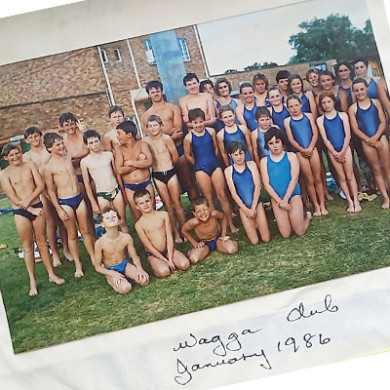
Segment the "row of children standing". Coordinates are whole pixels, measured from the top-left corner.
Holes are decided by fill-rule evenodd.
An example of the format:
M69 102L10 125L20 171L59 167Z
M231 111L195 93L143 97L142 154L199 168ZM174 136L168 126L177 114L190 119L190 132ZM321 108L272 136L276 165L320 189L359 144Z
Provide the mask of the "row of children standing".
M65 142L58 133L45 133L44 144L50 154L43 152L39 129L31 128L24 135L33 148L23 159L33 161L43 172L49 197L65 228L63 240L65 256L75 261L77 278L83 275L81 260L78 252L76 218L89 255L97 271L106 275L109 283L117 292L129 292L127 277L144 285L149 281L138 257L132 265L125 257L125 249L135 257L125 218L125 203L129 203L138 234L146 249L146 255L155 274L161 277L169 275L175 268L187 269L189 265L203 259L215 247L225 253L237 252L237 244L226 235L227 225L233 233L237 229L233 223L226 188L225 179L233 199L238 206L243 226L252 245L259 243L258 230L263 241L270 241L268 224L260 198L261 180L269 195L279 231L283 237L288 237L293 229L299 235L305 233L311 218L310 212L304 213L298 179L301 170L303 186L314 204L314 215L326 215L324 182L321 173L321 159L316 147L318 137L317 122L341 187L347 198L349 212L360 212L349 141L350 135L348 117L334 109L352 103L349 113L353 131L363 140L363 150L372 167L376 183L384 198L383 208L388 208L387 184L389 176L383 182L373 163L373 152L385 153L387 139L383 136L383 111L379 103L368 98L368 83L363 79L356 79L352 84L353 92L350 96L327 80L333 76L326 72L320 75L323 92L319 95L314 80L312 92L304 93L302 79L297 75L289 75L281 71L276 78L279 87L272 87L267 91L267 81L263 75L256 75L254 85L244 82L240 88L242 103L230 97L231 87L226 79L217 80L218 96L215 101L211 94L199 93L200 84L196 74L187 74L183 81L189 94L180 100L180 108L163 100L163 85L155 80L145 86L153 105L141 117L144 130L148 135L142 140L137 139L137 127L130 121L124 121L123 111L116 105L109 110L109 117L114 126L104 137L107 151L100 150L100 134L90 129L83 134L81 123L70 113L61 115L60 124L67 134ZM25 200L20 193L17 197L8 167L2 174L2 184L13 204L18 230L22 238L30 280L30 296L37 293L36 281L31 269L30 251L34 221L42 215L37 198ZM103 214L103 225L113 233L98 240L95 248L92 230L92 212ZM167 216L157 215L153 207L142 207L147 203L153 204L150 166L155 185L166 207ZM186 222L180 199L179 179L182 189L187 191L193 203L194 218ZM181 241L183 236L194 246L187 256L173 249L173 240ZM3 154L14 170L19 163L18 149L4 147ZM360 113L376 107L378 129ZM191 178L191 164L195 171L196 182L204 198L195 200L198 190ZM61 284L63 280L48 266L49 279ZM218 197L223 213L216 210L213 199L213 189ZM106 220L113 214L121 217L109 227ZM58 251L53 250L54 266L59 264ZM309 81L316 78L316 71L309 71L307 77ZM184 138L182 120L190 130ZM219 155L226 166L224 175L220 165ZM116 210L107 209L102 213L104 206L114 204ZM378 90L383 87L382 80L375 80ZM28 239L24 239L23 230L31 230ZM26 170L34 164L21 162ZM197 236L197 240L189 233L193 228ZM87 194L83 200L79 188ZM220 118L216 121L217 105ZM323 115L317 118L317 108ZM22 212L31 214L29 219ZM116 228L120 222L121 232ZM156 237L166 237L161 241Z

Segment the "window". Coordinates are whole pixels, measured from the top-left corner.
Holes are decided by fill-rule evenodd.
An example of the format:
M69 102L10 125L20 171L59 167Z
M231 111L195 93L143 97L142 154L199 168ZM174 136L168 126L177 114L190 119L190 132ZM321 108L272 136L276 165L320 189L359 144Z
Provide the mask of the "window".
M145 39L144 44L146 54L147 62L151 65L157 64L156 63L155 57L154 55L152 45L150 39ZM181 53L183 62L184 61L190 61L190 57L187 45L186 40L185 38L178 38L177 40Z
M179 45L182 55L183 62L184 61L190 61L190 56L189 54L187 45L186 40L185 38L178 38L178 41Z
M104 49L100 49L100 53L101 59L103 63L107 63L107 58L106 51Z
M119 49L114 49L114 54L117 62L121 62L122 61Z
M147 61L149 65L153 65L157 63L156 62L153 51L150 39L146 39L144 42L144 44L146 55Z

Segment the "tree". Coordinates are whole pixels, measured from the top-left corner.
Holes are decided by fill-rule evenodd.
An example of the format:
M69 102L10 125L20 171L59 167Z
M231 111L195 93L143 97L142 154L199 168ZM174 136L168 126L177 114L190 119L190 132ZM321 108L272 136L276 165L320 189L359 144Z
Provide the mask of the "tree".
M278 65L278 64L274 62L270 61L272 62L264 62L261 67L263 69L271 68L279 66Z
M249 71L253 70L270 68L279 66L278 65L278 64L274 62L265 62L261 64L257 62L256 62L251 65L244 67L244 71Z
M310 21L303 21L298 25L303 31L289 37L289 43L297 53L295 56L290 59L289 63L307 62L314 61L326 60L334 58L338 61L350 59L366 55L376 49L375 42L370 21L368 19L364 28L361 31L353 26L348 16L341 16L338 14L331 14L325 19L319 19L315 18Z
M262 68L260 63L256 62L251 65L244 67L244 71L249 71L253 70L260 69Z
M224 72L226 74L231 74L239 72L236 70L238 69L229 69Z

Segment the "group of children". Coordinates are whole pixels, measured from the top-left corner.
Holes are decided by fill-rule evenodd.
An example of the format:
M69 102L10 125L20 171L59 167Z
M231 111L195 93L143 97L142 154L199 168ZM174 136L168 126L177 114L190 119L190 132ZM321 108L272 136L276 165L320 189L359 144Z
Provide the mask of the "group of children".
M278 85L269 88L265 75L257 74L252 83L245 82L240 85L241 100L230 98L231 84L226 78L217 79L215 90L209 80L203 82L204 93L200 92L201 84L195 74L189 73L182 80L189 94L181 98L178 106L164 101L162 82L152 81L145 86L152 105L141 117L144 138L139 139L137 125L125 119L120 106L111 106L108 115L113 127L102 137L96 130L89 130L71 113L62 114L59 121L66 138L56 132L43 133L36 127L27 128L24 135L32 149L23 155L18 145L6 144L1 154L10 164L1 174L1 185L13 204L16 226L23 243L25 261L30 280L30 295L38 295L34 268L33 243L35 239L51 281L57 284L65 282L55 274L54 267L61 264L56 241L57 226L60 230L64 256L75 263L75 278L84 276L78 241L78 229L82 235L85 247L97 272L106 275L107 281L117 293L129 293L134 282L144 287L150 280L135 249L126 220L126 204L129 204L137 235L145 248L145 255L156 277L167 277L176 269L184 270L204 259L213 249L229 255L238 251L238 244L227 235L228 227L232 233L238 231L232 220L232 207L238 209L244 229L252 246L271 239L266 215L260 196L262 183L270 198L272 210L281 236L287 238L292 234L304 235L313 215L303 207L311 201L314 208L313 216L328 215L324 199L328 198L322 154L325 150L333 174L348 202L347 212L361 212L353 156L350 145L352 127L356 144L360 140L359 161L368 161L377 187L384 199L382 207L389 208L388 186L390 182L389 143L384 134L386 123L383 107L387 110L384 80L370 79L371 88L362 70L360 76L349 83L340 74L348 64L338 65L341 81L337 86L332 73L309 70L306 77L312 87L311 91L304 92L302 77L280 70L276 79ZM180 196L183 191L187 192L192 204L193 217L187 221ZM96 242L92 213L99 214L105 233ZM156 211L153 181L167 211ZM188 241L193 247L186 255L175 248L175 243ZM380 101L370 97L368 89L376 87ZM46 220L48 227L48 237L53 258L52 262L46 242ZM222 212L216 209L214 194L219 202ZM355 66L365 65L364 60L357 60Z

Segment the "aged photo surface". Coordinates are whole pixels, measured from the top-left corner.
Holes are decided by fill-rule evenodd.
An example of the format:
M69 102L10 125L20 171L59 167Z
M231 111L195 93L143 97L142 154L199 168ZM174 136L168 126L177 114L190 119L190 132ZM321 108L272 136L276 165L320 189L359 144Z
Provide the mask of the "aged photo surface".
M267 87L278 86L277 75L282 70L302 77L305 92L312 89L307 72L311 69L332 72L338 84L343 82L338 68L341 63L350 70L350 79L361 75L355 65L356 60L367 68L366 78L375 80L386 89L380 55L377 49L366 2L362 0L340 2L332 0L305 2L204 23L194 24L140 36L136 36L43 57L25 60L0 66L0 110L2 121L0 132L0 149L10 142L19 144L24 154L30 147L24 140L23 132L30 126L37 126L43 134L60 131L59 116L70 111L80 122L79 127L96 130L102 138L112 129L108 113L111 106L120 106L126 119L135 123L139 138L144 138L147 128L143 115L153 104L145 88L148 82L158 80L163 83L166 102L176 105L188 93L182 81L186 73L195 73L200 81L209 80L216 86L217 80L230 86L230 96L245 107L245 101L240 87L243 82L266 81ZM11 203L2 190L0 204L0 286L15 353L21 353L140 325L384 267L389 265L387 237L388 227L388 211L381 208L386 201L369 166L355 153L361 211L347 212L348 206L327 156L322 152L324 160L324 186L329 195L326 204L327 214L313 218L304 235L291 234L290 238L283 238L278 228L268 194L262 189L261 198L264 205L271 238L252 245L242 224L233 200L229 199L234 213L233 222L239 229L238 233L228 229L228 235L238 243L238 252L230 255L214 252L187 270L177 270L164 279L156 277L146 257L144 247L138 236L127 206L127 220L136 251L149 278L149 286L135 286L129 294L119 296L94 268L81 234L78 241L84 273L82 278L73 277L75 265L64 253L63 241L58 237L61 266L55 267L56 274L67 281L59 286L49 281L43 262L35 264L39 295L31 298L28 293L28 277L23 260L23 247L15 226ZM187 221L193 217L189 195L187 191L181 197ZM184 254L193 247L189 241L174 244ZM96 218L95 231L101 235L103 231ZM1 159L1 170L7 169L8 161ZM389 107L381 99L385 116ZM316 212L308 202L307 211ZM216 204L219 211L221 201L217 199ZM217 88L213 100L219 98ZM271 105L267 97L263 104ZM192 131L183 126L184 133ZM350 104L356 101L352 94ZM384 137L388 137L387 124Z

